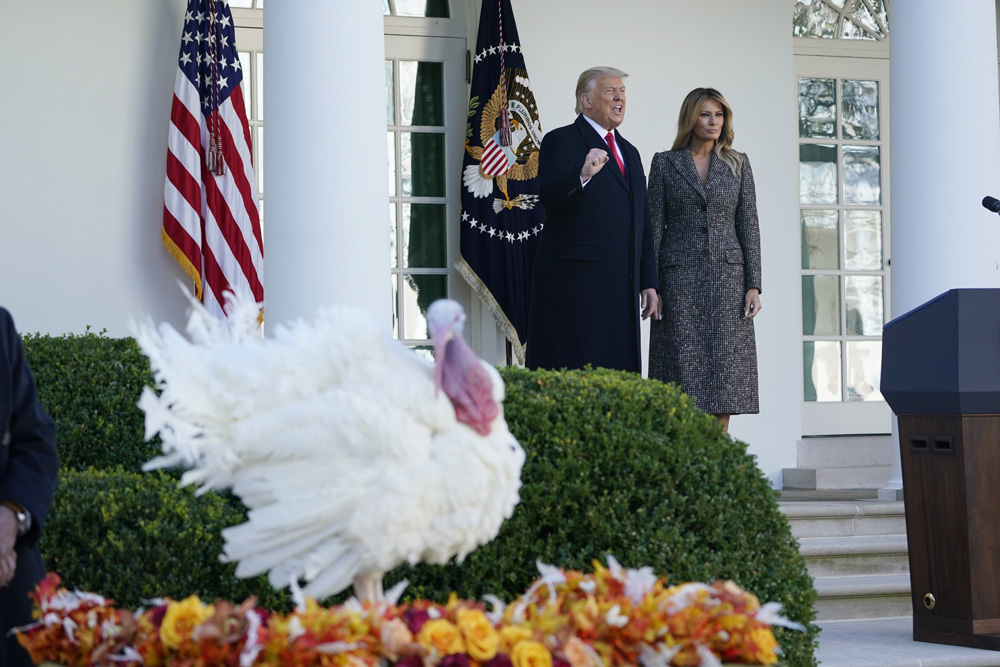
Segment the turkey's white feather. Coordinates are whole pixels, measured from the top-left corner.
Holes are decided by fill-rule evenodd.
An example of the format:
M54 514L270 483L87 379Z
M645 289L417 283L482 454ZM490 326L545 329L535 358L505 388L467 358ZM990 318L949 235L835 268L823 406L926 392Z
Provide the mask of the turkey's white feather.
M272 585L283 589L293 579L305 580L305 592L318 598L344 590L358 576L376 577L402 563L445 563L453 557L460 559L494 537L518 501L523 451L508 429L501 411L485 437L458 421L449 399L435 390L432 365L391 338L388 330L355 308L335 307L322 311L313 323L298 322L278 328L272 340L259 337L256 304L231 301L229 321L216 320L195 302L188 326L190 341L165 323L157 327L148 321L134 327L136 339L150 360L159 391L145 390L139 404L146 414L146 436L161 435L164 454L146 464L147 468L181 465L187 469L181 481L204 490L231 488L250 509L247 523L224 530L225 560L238 562L237 576L246 577L268 572ZM503 385L497 370L487 365L498 401L503 399Z

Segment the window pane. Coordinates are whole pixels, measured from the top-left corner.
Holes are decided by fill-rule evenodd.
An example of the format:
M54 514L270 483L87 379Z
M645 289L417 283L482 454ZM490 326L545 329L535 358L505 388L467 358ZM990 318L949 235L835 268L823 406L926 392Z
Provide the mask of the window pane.
M395 122L395 103L393 77L393 61L386 59L385 64L386 100L386 110L387 124L392 126Z
M850 9L850 13L857 22L878 35L882 35L882 32L869 10L861 0L852 0L852 5Z
M802 279L802 297L803 335L840 335L840 278L835 275L804 275Z
M881 276L850 276L845 277L846 325L846 331L848 335L854 335L877 336L881 335L883 326L883 280Z
M840 343L835 341L805 341L803 345L804 386L803 391L804 400L808 402L839 402L841 398L841 366Z
M855 210L845 212L845 241L846 259L845 268L849 270L862 271L878 271L882 270L883 247L881 225L881 211L872 211Z
M444 204L411 204L405 203L402 208L403 260L406 268L446 268L446 208Z
M428 306L436 300L447 296L447 275L403 275L402 279L403 339L428 339L426 313Z
M879 20L884 27L888 28L888 23L886 5L884 0L870 0L870 3L877 15Z
M390 202L389 207L389 225L390 259L390 265L392 269L398 267L397 258L397 211L396 204Z
M389 183L389 196L396 196L397 167L396 167L395 136L395 132L389 131L387 135L388 177Z
M388 0L383 0L383 8L384 6L383 14L386 15L390 15L390 9Z
M842 92L843 122L842 129L843 137L847 139L876 140L880 139L879 122L879 89L877 81L858 81L844 80L842 84Z
M263 76L264 78L263 53L256 53L256 70L255 74L256 88L255 98L257 103L256 113L256 117L262 120L264 117L263 111L264 107L263 103L264 95L263 91L264 87ZM249 76L248 72L244 69L244 76Z
M244 80L242 89L244 98L244 105L249 119L257 118L254 115L255 111L251 106L252 82L250 78L251 67L250 69L251 54L248 52L239 51L238 57Z
M838 13L819 0L797 0L793 10L793 36L834 39L836 36L836 30L839 19Z
M252 0L230 0L228 4L230 7L247 8L252 8Z
M391 275L392 311L392 329L394 338L399 339L399 326L398 319L399 315L398 308L398 282L402 280L402 277L398 275Z
M442 133L419 133L401 132L400 136L401 144L401 158L402 196L418 196L441 197L445 196L445 158L444 149L446 136Z
M262 195L264 192L264 126L257 126L257 132L256 161L253 165L257 176L258 186L258 193Z
M846 204L881 204L880 175L880 148L876 146L843 146L844 163L843 167L844 189L844 200Z
M880 401L884 400L878 389L880 385L881 357L882 347L881 341L848 341L846 345L846 359L847 375L846 380L848 401Z
M408 61L400 60L399 67L401 125L440 126L444 125L443 102L443 62Z
M836 131L836 92L834 79L800 78L798 83L799 95L799 125L800 137L817 138L834 138Z
M837 150L836 146L820 144L801 144L800 149L800 202L804 204L834 204L838 202Z
M863 40L875 40L876 37L867 32L858 24L846 18L843 21L842 38L846 39Z
M838 212L834 210L801 210L802 238L802 269L839 269L839 245Z
M424 17L432 17L449 18L449 8L447 0L396 0L394 1L397 16Z

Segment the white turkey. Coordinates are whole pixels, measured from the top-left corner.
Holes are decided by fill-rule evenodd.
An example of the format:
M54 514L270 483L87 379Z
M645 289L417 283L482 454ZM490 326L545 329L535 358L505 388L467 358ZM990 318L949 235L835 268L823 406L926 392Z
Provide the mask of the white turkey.
M247 523L224 530L224 560L237 562L236 575L244 578L266 572L276 589L305 581L304 593L320 599L352 586L360 599L382 600L382 574L403 563L446 564L494 538L517 504L524 452L507 427L501 407L505 388L496 369L476 357L461 335L465 316L459 303L439 300L428 309L427 320L437 359L433 364L393 339L387 327L355 308L333 307L322 310L312 325L301 321L278 327L273 338L261 338L257 324L259 304L229 300L229 320L218 320L194 301L187 329L190 341L166 323L156 328L151 321L134 327L136 339L150 361L158 392L147 388L138 403L145 413L146 437L161 436L164 455L147 463L145 468L186 467L181 484L199 484L201 490L230 488L249 509Z

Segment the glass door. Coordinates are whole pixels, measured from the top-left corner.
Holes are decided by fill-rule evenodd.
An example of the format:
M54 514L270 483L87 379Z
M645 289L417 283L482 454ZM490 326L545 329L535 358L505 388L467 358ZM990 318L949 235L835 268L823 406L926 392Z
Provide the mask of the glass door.
M797 56L797 81L801 266L803 435L818 435L890 433L891 413L879 391L881 361L882 327L888 315L889 258L888 153L888 60L870 58L833 58Z
M450 297L459 301L470 312L470 292L452 267L457 259L459 244L458 210L460 177L466 123L465 40L460 38L386 35L385 77L389 200L389 264L392 286L394 335L409 347L431 354L425 316L429 304L439 298Z

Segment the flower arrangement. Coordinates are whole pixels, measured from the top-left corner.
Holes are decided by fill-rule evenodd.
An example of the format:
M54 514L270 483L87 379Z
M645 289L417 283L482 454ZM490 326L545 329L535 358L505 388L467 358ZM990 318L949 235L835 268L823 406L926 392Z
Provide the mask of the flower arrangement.
M91 593L71 592L61 587L58 575L50 572L34 593L37 621L18 630L17 637L37 664L45 661L73 667L116 666L253 667L532 667L717 666L726 663L771 665L777 662L778 646L771 629L774 624L803 629L779 616L779 604L760 605L756 597L731 582L691 583L669 587L648 568L625 569L609 556L607 568L595 562L592 575L539 564L540 578L520 597L508 605L489 595L484 603L459 599L453 594L443 605L425 600L396 604L403 587L389 590L387 603L363 604L353 599L342 605L327 608L293 590L297 608L290 614L270 613L256 607L253 597L237 607L223 600L209 606L194 596L181 600L156 600L150 608L134 613L116 609L112 601Z

